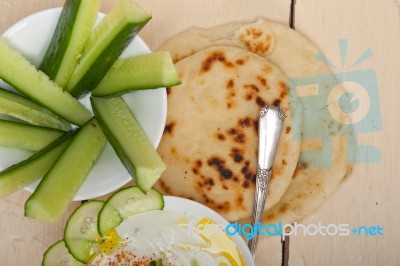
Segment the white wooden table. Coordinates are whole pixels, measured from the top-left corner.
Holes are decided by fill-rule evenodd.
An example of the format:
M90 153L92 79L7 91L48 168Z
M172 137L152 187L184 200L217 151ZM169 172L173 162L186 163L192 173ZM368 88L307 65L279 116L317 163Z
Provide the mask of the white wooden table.
M289 259L283 264L295 265L400 265L400 213L400 173L399 169L400 145L400 106L400 0L298 0L295 7L295 29L304 34L317 45L328 58L340 65L340 58L338 40L344 38L348 39L347 59L343 67L336 71L347 71L350 66L365 50L370 49L374 55L353 70L372 69L376 71L383 124L383 131L359 135L359 143L374 145L381 151L382 159L379 164L357 164L353 173L323 204L314 214L302 221L303 224L317 223L328 224L337 224L346 223L351 226L370 225L379 225L384 228L384 237L359 236L292 236L288 248ZM161 0L138 0L138 4L153 14L153 19L140 34L153 50L168 38L191 26L209 27L237 20L253 20L260 17L287 24L289 20L290 0ZM23 217L23 205L29 194L24 191L19 191L0 200L0 265L39 265L44 252L50 244L61 238L66 219L70 213L80 203L73 203L61 221L53 226ZM0 33L25 16L44 9L61 6L64 0L0 0ZM257 265L282 265L282 246L279 238L261 240L257 257ZM106 12L115 4L116 0L104 0L102 10Z

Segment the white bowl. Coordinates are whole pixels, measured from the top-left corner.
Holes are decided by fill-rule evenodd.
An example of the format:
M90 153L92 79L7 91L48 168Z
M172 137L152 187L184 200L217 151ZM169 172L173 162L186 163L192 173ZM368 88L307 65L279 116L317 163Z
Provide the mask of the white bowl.
M191 216L198 217L200 221L200 219L205 218L209 218L217 224L225 227L230 224L223 217L213 210L197 202L187 199L178 197L170 196L164 196L164 204L165 202L164 210L186 211ZM238 235L230 236L235 243L240 251L243 258L246 266L255 266L254 259L250 251L242 237Z
M42 11L29 16L19 21L4 32L3 37L8 40L12 47L18 50L34 64L37 66L43 57L50 41L62 8L55 8ZM89 199L101 196L109 193L121 187L130 181L132 178L119 160L111 146L108 143L103 152L95 164L86 180L74 198L75 201ZM161 139L166 120L167 106L166 88L159 88L159 89L139 91L128 93L123 96L129 107L155 147L157 147ZM32 153L24 150L13 148L0 147L0 171L30 156ZM150 50L144 41L138 36L136 37L120 57L124 57L141 54L149 53ZM33 192L41 180L37 181L25 188L30 192ZM89 95L81 101L91 110L89 102ZM0 80L0 87L8 89L12 88ZM104 14L99 14L97 24L104 16Z

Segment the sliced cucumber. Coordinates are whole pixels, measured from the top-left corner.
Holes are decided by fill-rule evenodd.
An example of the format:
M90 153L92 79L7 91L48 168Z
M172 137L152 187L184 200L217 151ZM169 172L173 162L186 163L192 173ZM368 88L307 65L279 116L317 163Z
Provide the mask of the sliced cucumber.
M0 38L0 78L14 87L15 89L24 94L29 98L37 102L66 120L76 125L81 126L90 119L92 115L90 111L85 108L79 101L74 98L55 83L50 80L43 72L39 71L25 58L17 51L11 48L3 38Z
M88 201L84 203L78 208L72 214L67 222L64 233L64 240L67 247L69 251L75 259L84 263L88 263L92 257L95 253L95 247L96 243L99 243L100 235L97 228L97 220L99 212L104 205L103 201L94 200L92 201Z
M42 149L50 143L65 133L64 131L21 123L5 120L0 120L0 146L16 147L33 151L37 151Z
M69 252L63 240L60 240L48 248L46 252L44 253L42 262L42 266L81 266L85 265L75 259Z
M141 55L124 59L118 59L107 73L95 90L92 91L92 96L101 96L116 95L128 92L129 91L143 89L152 89L162 87L170 87L179 84L180 80L169 53L167 52L158 52L154 53Z
M100 209L98 220L98 229L101 234L103 234L109 230L118 226L122 221L128 217L138 213L154 210L162 210L164 206L164 199L162 194L155 189L151 189L145 194L137 187L129 187L120 190L112 195L106 202L101 210Z
M28 185L42 177L47 173L59 156L65 149L71 141L74 134L72 133L67 133L54 141L44 148L27 159L16 164L0 172L0 196L4 196Z
M25 216L52 223L57 222L63 214L71 202L76 193L82 184L106 143L105 137L95 118L92 118L80 129L72 141L66 149L55 162L50 170L44 177L35 191L28 199L25 204Z
M60 16L51 41L39 69L48 75L51 80L53 80L63 88L65 87L78 61L78 59L96 19L100 6L102 0L66 0Z
M33 102L27 98L19 94L0 88L0 114L7 115L22 120L31 124L41 126L54 128L63 130L67 131L70 130L70 125L69 123L42 106Z
M132 40L142 28L152 17L141 8L132 0L120 0L112 10L91 33L83 51L82 55L65 89L76 97L78 97L94 89L99 83L113 64Z
M123 100L119 97L109 98L91 97L92 108L108 140L113 147L122 162L130 174L135 177L136 184L146 193L157 181L165 169L165 165L145 133L136 120Z

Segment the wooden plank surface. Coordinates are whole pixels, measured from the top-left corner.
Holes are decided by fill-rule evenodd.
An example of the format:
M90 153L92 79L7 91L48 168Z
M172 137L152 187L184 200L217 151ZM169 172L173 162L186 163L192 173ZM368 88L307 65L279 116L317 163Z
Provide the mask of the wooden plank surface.
M400 151L399 130L400 111L398 106L400 81L400 4L398 0L371 1L357 0L352 1L340 0L333 1L299 0L296 5L296 30L304 34L320 48L326 56L340 66L338 39L348 38L347 62L337 71L346 71L362 52L369 48L375 55L353 70L375 69L377 77L384 130L359 136L359 143L371 144L379 148L382 154L382 163L370 165L364 164L357 165L353 173L321 207L316 213L302 222L306 224L314 223L331 224L347 223L352 226L369 225L382 225L385 235L382 237L338 237L318 236L310 237L296 236L291 238L289 249L289 265L400 265L400 258L397 249L400 245L400 229L396 226L399 221L400 197L396 190L400 187L400 175L396 168L398 155ZM212 0L199 1L191 0L139 0L139 4L152 13L153 19L140 34L152 49L156 49L164 40L192 26L209 27L236 20L252 20L258 17L263 17L286 24L288 23L290 0ZM0 242L0 265L39 265L44 251L50 244L61 237L66 218L78 203L73 203L62 220L54 226L34 221L23 217L23 205L29 194L23 190L0 200L0 232L2 236ZM25 16L41 10L62 5L63 0L1 0L0 5L0 33ZM262 239L257 257L257 265L281 265L281 244L279 238L273 239ZM115 4L116 0L104 0L102 11L107 12Z
M63 234L64 225L72 211L80 204L78 202L73 203L57 224L48 224L24 217L24 203L30 194L24 191L20 191L0 199L0 232L1 236L0 241L0 265L8 265L12 266L27 265L40 265L43 252L54 242L62 238Z
M384 236L307 236L291 237L289 265L400 265L400 255L398 251L400 244L400 230L399 225L400 195L398 191L400 184L400 173L398 169L398 155L400 151L399 129L400 115L398 101L400 97L400 24L399 1L366 1L362 0L346 1L299 0L296 6L296 30L302 32L322 50L326 57L338 66L336 72L357 71L372 69L376 71L383 124L383 131L360 134L358 139L359 143L372 145L380 149L382 157L380 164L357 164L353 173L322 206L315 214L303 221L304 224L348 224L352 227L379 225L383 227ZM348 38L348 47L345 63L342 68L338 40ZM373 56L355 68L350 67L366 49L372 50Z

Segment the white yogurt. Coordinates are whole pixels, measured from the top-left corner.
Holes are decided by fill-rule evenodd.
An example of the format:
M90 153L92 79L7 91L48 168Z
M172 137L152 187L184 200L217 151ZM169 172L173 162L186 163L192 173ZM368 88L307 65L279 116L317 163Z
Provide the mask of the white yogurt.
M210 236L206 235L201 231L193 231L189 225L197 225L202 218L191 217L188 213L172 210L146 212L131 216L123 221L116 229L117 233L121 238L121 245L110 254L103 254L97 257L91 265L121 265L125 264L134 265L147 265L150 261L161 259L164 266L167 265L185 266L190 265L243 265L242 259L236 246L232 240L225 234L222 236ZM232 259L236 257L239 261Z

